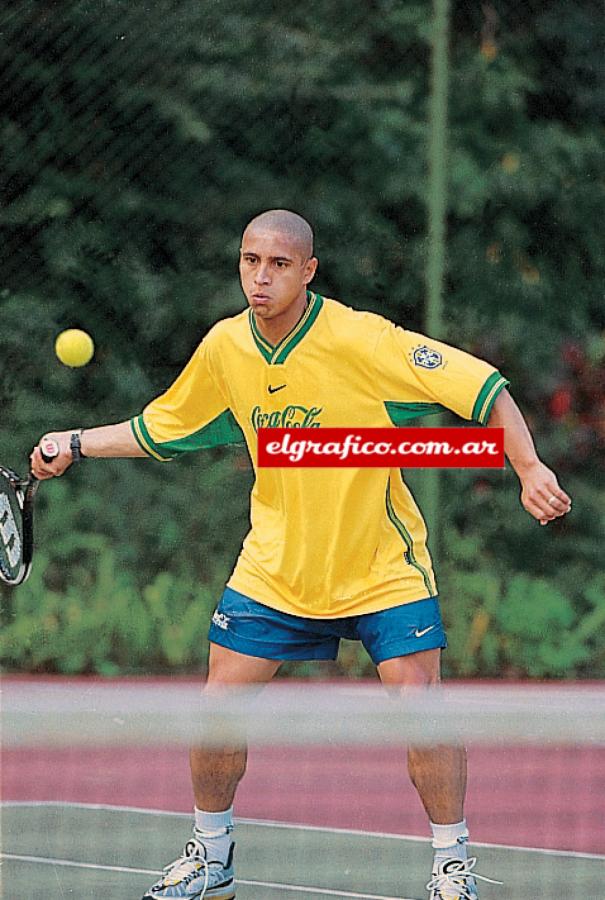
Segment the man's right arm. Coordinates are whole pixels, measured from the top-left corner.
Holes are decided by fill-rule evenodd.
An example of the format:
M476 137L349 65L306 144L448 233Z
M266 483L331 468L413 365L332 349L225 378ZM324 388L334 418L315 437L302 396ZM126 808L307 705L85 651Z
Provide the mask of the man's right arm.
M81 444L82 454L86 457L110 458L141 457L147 456L134 437L130 421L88 429L81 432ZM80 429L72 429L64 432L50 432L45 435L34 449L31 455L31 466L33 474L40 480L62 475L73 462L70 442L72 434ZM50 462L44 462L40 449L42 440L53 439L59 445L59 454Z
M215 342L220 341L221 328L214 326L195 351L186 366L168 389L146 406L143 413L129 421L84 430L81 435L82 454L86 457L150 457L160 460L168 460L182 453L201 448L205 442L194 439L204 434L206 426L211 425L229 408L229 402L216 376L212 363L212 347L216 356L220 354ZM41 480L62 475L73 461L70 440L73 433L79 429L46 433L31 454L32 473ZM53 439L59 446L59 454L50 463L44 463L39 446L47 439ZM222 442L214 439L208 446Z

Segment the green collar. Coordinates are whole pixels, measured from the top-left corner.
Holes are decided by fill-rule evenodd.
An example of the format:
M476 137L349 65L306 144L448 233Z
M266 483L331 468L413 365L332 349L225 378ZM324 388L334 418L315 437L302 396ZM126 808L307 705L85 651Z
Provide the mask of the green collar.
M272 365L282 365L288 356L306 335L317 318L323 304L323 298L319 295L307 290L308 303L303 315L286 336L275 346L262 336L258 328L253 311L249 309L249 320L252 336L256 345L266 362Z

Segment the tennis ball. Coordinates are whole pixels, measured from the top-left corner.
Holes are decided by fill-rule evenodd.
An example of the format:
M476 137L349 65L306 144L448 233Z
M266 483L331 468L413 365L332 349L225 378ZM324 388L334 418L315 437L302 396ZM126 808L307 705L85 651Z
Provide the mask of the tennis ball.
M78 329L67 329L57 336L55 344L55 351L58 358L64 365L71 367L78 367L86 365L92 358L94 351L94 344L92 339L89 334L82 330Z

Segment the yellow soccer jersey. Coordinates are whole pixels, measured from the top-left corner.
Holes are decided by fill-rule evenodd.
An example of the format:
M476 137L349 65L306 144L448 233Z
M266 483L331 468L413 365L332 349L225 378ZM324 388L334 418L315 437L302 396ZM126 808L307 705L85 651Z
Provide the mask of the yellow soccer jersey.
M491 365L460 350L403 329L376 314L360 312L310 292L306 312L289 334L274 348L259 332L251 309L219 322L211 329L173 385L132 420L132 429L143 450L156 459L169 459L188 451L245 440L255 466L258 427L396 427L422 415L448 408L465 419L485 424L497 394L508 383ZM317 618L343 617L376 611L433 596L437 591L426 541L425 524L399 469L345 468L258 468L251 496L251 526L228 586L282 612Z

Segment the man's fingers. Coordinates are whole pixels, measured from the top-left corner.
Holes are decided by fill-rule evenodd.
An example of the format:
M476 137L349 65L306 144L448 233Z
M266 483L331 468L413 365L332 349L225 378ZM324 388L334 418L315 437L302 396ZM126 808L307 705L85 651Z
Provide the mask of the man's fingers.
M571 509L571 498L559 485L555 474L543 464L539 464L537 467L533 467L526 478L522 479L522 491L521 500L525 510L543 525L559 517L566 515Z
M559 515L565 515L571 508L571 499L558 485L551 488L547 485L541 489L541 496L546 504L546 508L552 509Z
M37 479L42 480L55 476L57 473L54 469L55 460L49 463L44 461L39 445L34 448L30 457L31 467L31 471Z
M557 514L562 515L566 513L569 510L570 504L563 501L554 495L551 495L546 501L546 506L555 511Z
M526 497L523 503L524 509L540 522L541 524L545 524L550 521L554 520L559 514L555 511L553 507L540 500L536 500Z
M552 488L546 487L539 490L530 492L525 496L523 504L526 510L543 525L559 517L566 515L571 509L571 500L567 494L559 488Z
M42 480L62 475L71 463L71 452L62 436L58 434L54 436L45 435L33 450L30 456L31 470L35 477Z
M43 460L46 464L51 463L55 458L59 456L60 451L59 444L53 438L45 437L40 440L38 449L40 450L40 454Z

